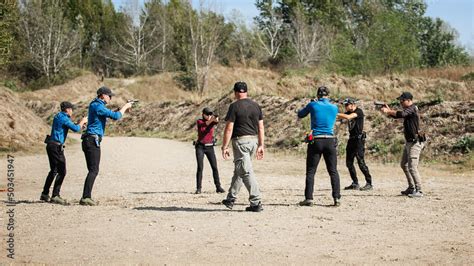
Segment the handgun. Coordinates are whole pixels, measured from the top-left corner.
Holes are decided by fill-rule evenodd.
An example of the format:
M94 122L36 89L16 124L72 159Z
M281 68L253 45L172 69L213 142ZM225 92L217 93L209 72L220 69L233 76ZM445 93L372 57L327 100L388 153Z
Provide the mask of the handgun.
M381 109L383 107L388 106L385 102L379 101L374 101L374 104L377 109Z
M135 100L131 99L133 100L127 100L127 103L131 103L132 105L133 106L134 106L139 103L139 100Z

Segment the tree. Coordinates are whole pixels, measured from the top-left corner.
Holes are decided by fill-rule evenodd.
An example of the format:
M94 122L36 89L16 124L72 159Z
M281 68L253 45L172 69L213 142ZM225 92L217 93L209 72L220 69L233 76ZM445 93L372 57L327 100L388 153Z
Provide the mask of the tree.
M18 20L18 10L17 1L13 0L7 0L0 3L0 67L4 67L10 64L12 52L12 47L14 43L15 39L15 27Z
M26 42L26 46L33 66L44 74L50 83L52 77L58 74L71 59L76 55L79 50L80 42L80 31L82 27L78 19L76 28L65 16L64 11L64 3L59 0L53 0L45 2L31 1L23 0L21 7L21 30Z
M149 44L147 45L151 46L155 43L160 44L160 48L151 53L150 63L150 68L161 71L166 71L169 59L168 54L170 47L172 33L172 29L168 18L169 16L165 4L160 0L152 0L145 3L145 8L149 14L149 23L147 23L146 28L147 31L151 31L151 28L156 27L155 33L153 37L148 39Z
M290 18L291 24L290 22L289 40L296 52L297 59L300 65L305 66L312 64L318 63L323 59L327 57L327 35L323 27L319 23L318 21L309 18L305 16L303 8L301 4L297 4L296 8L294 8Z
M125 22L122 29L124 34L115 37L116 49L109 52L111 53L106 55L106 57L129 66L133 69L133 73L145 73L149 68L149 55L161 46L161 42L156 43L154 36L158 29L159 24L155 24L151 25L150 19L150 14L149 10L137 5L133 5L129 2L130 4L123 14L125 19Z
M210 68L214 60L216 48L218 47L222 40L223 33L225 26L224 18L221 16L209 10L204 9L201 1L199 12L189 12L188 17L191 46L191 53L193 61L193 73L196 83L197 89L202 95L207 85Z
M410 26L406 22L399 14L392 12L383 12L376 16L374 24L372 25L368 34L368 45L365 54L366 63L364 64L366 73L390 73L396 71L401 71L418 66L420 54L415 36L411 34Z
M257 37L262 48L270 59L275 60L279 54L280 49L284 42L284 27L283 18L280 10L276 6L276 1L272 0L257 0L256 3L257 9L259 10L260 14L255 20L258 27L259 31L257 31Z
M469 57L467 52L463 48L456 46L454 42L457 34L455 30L451 28L444 22L440 19L425 18L423 22L422 35L421 33L420 40L421 64L424 67L432 67L456 64L467 64L469 61Z
M248 28L243 18L242 20L243 15L240 11L233 9L231 15L229 18L230 23L233 25L233 29L231 32L231 47L236 49L233 50L235 54L238 59L244 66L248 66L248 60L253 56L254 52L254 32Z

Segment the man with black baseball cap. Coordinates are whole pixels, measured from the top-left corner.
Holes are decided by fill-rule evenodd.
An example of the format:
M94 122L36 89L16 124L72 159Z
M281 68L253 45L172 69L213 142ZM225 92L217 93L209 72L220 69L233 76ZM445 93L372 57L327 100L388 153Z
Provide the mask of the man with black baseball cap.
M232 209L243 183L249 192L249 198L250 206L246 207L245 211L258 212L263 210L261 203L261 199L259 187L253 170L252 159L255 154L258 161L264 158L264 131L263 114L259 104L248 98L247 89L247 84L242 81L234 83L234 96L237 100L230 105L225 119L226 123L222 147L222 155L224 159L230 158L229 144L232 141L233 154L234 158L234 173L227 197L222 202L227 208Z
M357 105L357 101L352 98L346 98L343 102L346 112L338 114L337 118L347 120L349 132L349 139L346 148L346 165L349 171L352 180L352 184L344 188L346 190L359 190L363 191L372 190L372 178L364 159L365 151L365 144L366 134L364 131L364 112ZM366 184L363 188L359 186L356 170L354 166L354 160L356 157L360 169L365 176Z
M64 144L69 130L76 132L80 131L88 121L87 117L82 118L78 124L72 122L71 117L75 108L72 103L65 101L60 104L61 111L54 116L51 132L51 134L46 137L45 143L47 144L46 149L50 166L50 171L46 179L42 194L41 195L40 200L45 201L51 200L51 202L64 205L68 205L67 201L60 196L60 190L64 179L66 175L66 159L64 153ZM49 196L49 191L53 181L55 180L54 186L51 199Z
M397 99L404 110L401 111L393 110L387 106L382 107L380 111L391 117L397 119L403 119L404 130L405 144L401 161L401 166L406 176L408 184L408 188L400 193L406 195L410 197L422 197L423 195L421 188L421 178L418 170L418 166L421 152L425 145L426 138L420 129L420 120L417 106L413 102L413 95L409 92L403 92Z
M217 193L224 193L225 191L221 186L219 176L216 157L214 149L215 144L214 133L215 127L219 122L219 117L215 115L212 109L208 107L205 107L202 112L202 119L198 119L197 122L198 139L195 143L195 150L197 163L196 184L196 190L195 194L200 194L202 187L203 164L204 156L207 157L212 169L215 187Z
M338 112L337 106L331 103L329 99L329 89L325 86L320 86L317 91L317 100L309 103L302 109L298 113L298 118L303 118L310 114L311 116L311 123L312 141L308 143L306 163L306 173L305 196L305 200L299 203L300 206L313 206L314 177L320 160L323 155L326 167L331 179L332 195L334 202L334 206L339 206L341 197L340 192L340 186L339 175L337 169L337 140L333 130Z
M132 107L132 103L126 103L119 111L115 112L107 108L106 104L110 103L111 99L115 94L107 87L103 86L97 90L97 97L89 105L88 121L89 121L86 132L82 136L82 149L85 155L88 171L84 186L83 195L80 201L81 206L82 205L94 206L98 204L90 198L95 179L99 172L99 168L101 152L100 145L105 132L106 122L108 118L115 120L120 120L127 110Z

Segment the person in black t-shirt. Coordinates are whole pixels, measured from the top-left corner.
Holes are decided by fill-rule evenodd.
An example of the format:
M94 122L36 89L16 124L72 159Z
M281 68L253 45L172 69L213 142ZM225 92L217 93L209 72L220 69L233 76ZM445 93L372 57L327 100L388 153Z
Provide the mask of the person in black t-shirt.
M349 171L352 180L352 184L346 187L345 190L355 190L359 189L363 191L372 190L372 179L368 168L364 160L366 135L363 130L364 126L364 113L357 105L355 100L351 98L346 98L343 103L345 106L346 112L343 114L338 114L338 118L348 120L349 138L346 149L346 165ZM365 176L366 184L365 186L360 188L358 181L356 170L354 166L354 160L356 157L360 169Z
M408 188L400 193L410 197L422 197L423 195L421 188L421 178L418 170L418 166L421 152L425 145L426 137L422 134L420 134L420 121L417 107L413 102L413 95L409 92L403 92L397 99L404 110L398 110L400 111L390 109L387 105L381 108L381 111L392 118L399 119L403 119L405 142L406 140L401 162L401 166L406 176L408 184Z
M222 155L225 160L230 157L229 146L232 139L232 144L234 160L234 173L229 191L227 197L222 202L227 208L232 209L238 193L244 184L249 192L249 198L250 206L246 208L246 211L259 212L263 210L261 203L261 199L259 187L253 169L252 162L252 158L255 154L258 161L264 158L264 133L263 114L259 105L247 97L247 86L245 82L237 82L234 86L234 96L238 100L230 105L225 119L226 123L222 147Z

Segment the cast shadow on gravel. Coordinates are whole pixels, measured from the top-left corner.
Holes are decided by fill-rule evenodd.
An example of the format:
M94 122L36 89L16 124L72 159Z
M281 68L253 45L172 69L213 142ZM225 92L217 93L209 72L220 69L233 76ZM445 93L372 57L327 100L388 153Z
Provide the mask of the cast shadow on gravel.
M19 201L14 201L14 204L50 204L50 202L48 202L37 200L17 200ZM3 201L3 203L7 204L8 203L12 203L9 201Z
M152 194L193 194L192 192L178 191L145 191L141 192L128 192L131 194L145 195Z
M162 207L147 206L143 207L136 207L132 209L135 210L150 210L154 211L173 212L228 212L229 210L224 207L221 209L207 209L203 208L185 207L178 207L174 206L166 207ZM233 210L233 212L241 212L243 211L237 210Z

